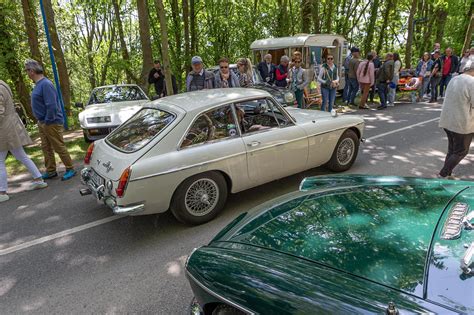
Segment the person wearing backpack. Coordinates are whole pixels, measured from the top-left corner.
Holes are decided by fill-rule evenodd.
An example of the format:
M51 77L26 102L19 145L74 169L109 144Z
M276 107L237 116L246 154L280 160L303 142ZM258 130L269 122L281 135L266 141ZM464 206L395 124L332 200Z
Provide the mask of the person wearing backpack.
M344 73L345 83L343 91L343 102L349 102L349 97L348 99L349 91L349 80L348 76L349 70L349 65L350 61L352 58L352 50L356 47L352 47L349 54L345 59L343 63Z
M336 94L336 90L339 85L339 78L337 66L334 63L334 55L327 55L325 63L321 66L318 77L317 81L321 84L322 100L321 111L326 111L326 106L330 113L333 108L335 100Z

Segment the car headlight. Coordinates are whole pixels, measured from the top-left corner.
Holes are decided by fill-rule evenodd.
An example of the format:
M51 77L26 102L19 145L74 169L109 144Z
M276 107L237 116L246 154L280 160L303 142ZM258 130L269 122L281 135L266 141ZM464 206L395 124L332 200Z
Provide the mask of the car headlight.
M109 116L102 116L100 117L93 117L87 118L87 122L90 123L106 123L111 122L111 117Z
M284 97L286 102L289 103L290 103L294 102L295 98L293 93L289 92L285 93Z

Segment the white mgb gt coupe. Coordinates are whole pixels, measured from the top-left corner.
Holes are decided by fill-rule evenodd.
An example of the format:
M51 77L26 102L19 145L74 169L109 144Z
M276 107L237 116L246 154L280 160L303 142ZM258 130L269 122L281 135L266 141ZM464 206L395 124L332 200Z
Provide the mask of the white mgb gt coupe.
M114 85L98 87L93 90L86 106L85 110L78 114L81 127L83 129L84 139L88 142L103 138L108 134L138 111L146 103L150 101L142 89L138 86L134 84L122 84L120 85ZM83 103L76 103L76 107L83 107Z
M201 224L214 218L224 206L229 193L234 193L325 164L330 170L338 172L348 170L356 159L364 127L364 121L360 116L352 115L335 116L319 111L284 108L267 92L255 89L230 88L186 93L160 99L148 104L105 138L90 145L85 157L86 168L82 169L82 181L88 187L80 191L82 195L92 194L107 205L117 214L144 215L164 212L170 209L179 221L189 224Z

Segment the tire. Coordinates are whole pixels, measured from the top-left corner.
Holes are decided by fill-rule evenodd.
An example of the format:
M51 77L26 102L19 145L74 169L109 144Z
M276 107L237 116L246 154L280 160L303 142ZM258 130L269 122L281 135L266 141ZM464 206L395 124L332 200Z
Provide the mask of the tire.
M93 142L91 139L90 140L86 133L84 129L83 131L83 134L84 140L86 143L90 143Z
M358 155L358 152L360 140L356 134L353 130L347 129L342 135L338 141L331 158L327 165L330 170L336 172L342 172L350 169Z
M185 224L193 225L197 225L205 223L216 217L223 208L227 200L228 190L227 184L225 178L218 172L212 171L192 176L181 183L175 192L171 204L170 209L177 220Z

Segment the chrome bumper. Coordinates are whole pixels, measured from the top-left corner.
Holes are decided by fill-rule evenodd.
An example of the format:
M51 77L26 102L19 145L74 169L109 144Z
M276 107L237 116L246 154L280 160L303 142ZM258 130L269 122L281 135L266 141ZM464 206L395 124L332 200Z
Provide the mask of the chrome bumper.
M114 214L121 215L130 215L139 213L145 210L144 204L139 204L127 206L121 206L117 205L115 197L111 196L106 190L104 185L97 186L91 179L90 172L92 171L88 168L84 168L81 172L81 182L88 188L80 190L80 194L83 196L91 194L95 196L97 200L101 201L105 204L112 210Z

